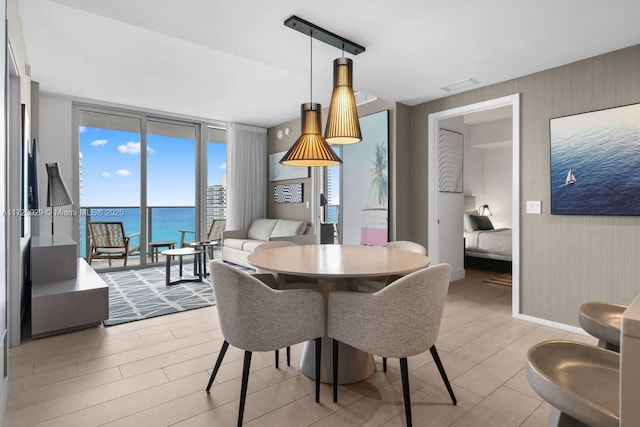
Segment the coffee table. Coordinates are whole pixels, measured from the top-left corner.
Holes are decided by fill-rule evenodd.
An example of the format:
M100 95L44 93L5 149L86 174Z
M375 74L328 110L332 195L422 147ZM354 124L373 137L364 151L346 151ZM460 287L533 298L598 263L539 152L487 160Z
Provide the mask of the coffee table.
M404 275L428 266L430 261L426 255L391 248L366 246L320 245L300 245L261 250L248 256L248 262L261 269L274 272L317 279L318 287L327 302L329 293L333 291L357 291L353 279L360 278L394 275ZM363 381L374 373L375 367L372 355L340 343L339 384L346 384ZM321 365L321 382L332 383L332 347L329 339L326 335L323 339ZM315 378L315 349L313 341L305 343L302 355L301 368L304 374L311 378Z
M202 260L201 258L204 256L204 251L191 248L181 248L177 249L171 249L160 252L166 257L166 286L174 285L185 282L202 282L203 275ZM194 255L194 278L182 278L183 262L183 256ZM179 257L179 279L171 281L170 272L171 261L172 257Z

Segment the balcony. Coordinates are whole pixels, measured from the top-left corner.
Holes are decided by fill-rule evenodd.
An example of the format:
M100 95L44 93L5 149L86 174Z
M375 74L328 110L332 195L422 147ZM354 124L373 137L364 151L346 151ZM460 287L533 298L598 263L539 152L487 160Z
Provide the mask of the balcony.
M175 242L176 248L180 245L180 230L196 230L194 206L153 206L147 208L147 242L140 242L140 235L132 238L132 244L146 247L147 259L142 263L139 252L128 257L127 267L134 267L142 264L152 265L157 265L165 262L164 257L160 256L155 263L152 259L147 243L163 241ZM122 222L127 236L140 232L140 217L141 209L137 207L127 207L123 206L113 207L88 206L80 208L80 256L88 260L89 237L88 222ZM92 267L97 270L112 269L121 269L123 265L123 260L114 260L110 267L108 260L93 260ZM184 240L188 242L196 240L195 234L187 233ZM208 225L213 219L220 219L214 216L208 215L207 220ZM225 212L216 209L216 212Z

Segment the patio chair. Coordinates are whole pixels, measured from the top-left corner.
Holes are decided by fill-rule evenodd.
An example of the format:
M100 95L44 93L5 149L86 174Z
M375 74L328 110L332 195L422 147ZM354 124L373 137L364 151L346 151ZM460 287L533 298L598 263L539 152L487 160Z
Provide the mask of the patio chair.
M220 242L222 239L222 233L225 229L226 225L226 219L214 219L209 229L207 236L207 241L216 241ZM180 236L180 247L189 247L192 242L186 242L186 234L194 234L195 236L195 231L189 230L179 230ZM213 249L214 248L210 247L211 252L209 255L212 260L213 257Z
M123 259L125 267L127 264L128 256L140 250L139 245L132 245L130 240L134 237L139 236L139 232L125 237L123 222L90 222L88 225L90 236L90 249L88 262L90 266L93 259L108 259L110 267L112 259Z

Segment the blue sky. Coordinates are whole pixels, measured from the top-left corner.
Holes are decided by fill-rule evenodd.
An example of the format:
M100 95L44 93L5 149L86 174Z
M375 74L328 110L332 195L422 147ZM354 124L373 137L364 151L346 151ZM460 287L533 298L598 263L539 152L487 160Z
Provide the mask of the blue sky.
M82 175L81 206L140 206L140 135L136 133L87 127L80 127L80 151L82 155ZM153 135L147 135L147 174L147 202L149 206L195 206L195 142L191 140ZM208 143L208 185L221 184L226 171L226 145L218 143Z

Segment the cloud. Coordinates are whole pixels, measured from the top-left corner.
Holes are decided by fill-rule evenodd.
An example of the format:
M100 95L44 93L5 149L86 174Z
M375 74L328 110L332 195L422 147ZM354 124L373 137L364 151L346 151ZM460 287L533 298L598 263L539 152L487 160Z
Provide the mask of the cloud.
M118 151L124 154L139 154L141 150L141 142L134 142L130 141L120 145L117 148ZM146 151L151 154L155 153L154 149L148 146Z
M122 144L117 147L118 151L125 154L139 154L140 152L140 142L127 142L126 144Z
M88 128L84 126L80 126L79 129L79 133L82 133L86 131L87 129Z
M94 141L90 143L90 145L95 147L107 144L108 142L108 140L104 139L100 139L98 140L94 140Z
M115 171L115 175L120 176L127 176L131 175L131 172L129 170L123 169L119 169Z
M226 163L224 163L220 165L219 166L218 168L222 170L226 170Z
M111 173L104 171L103 173L102 171L102 176L107 178L111 177Z

